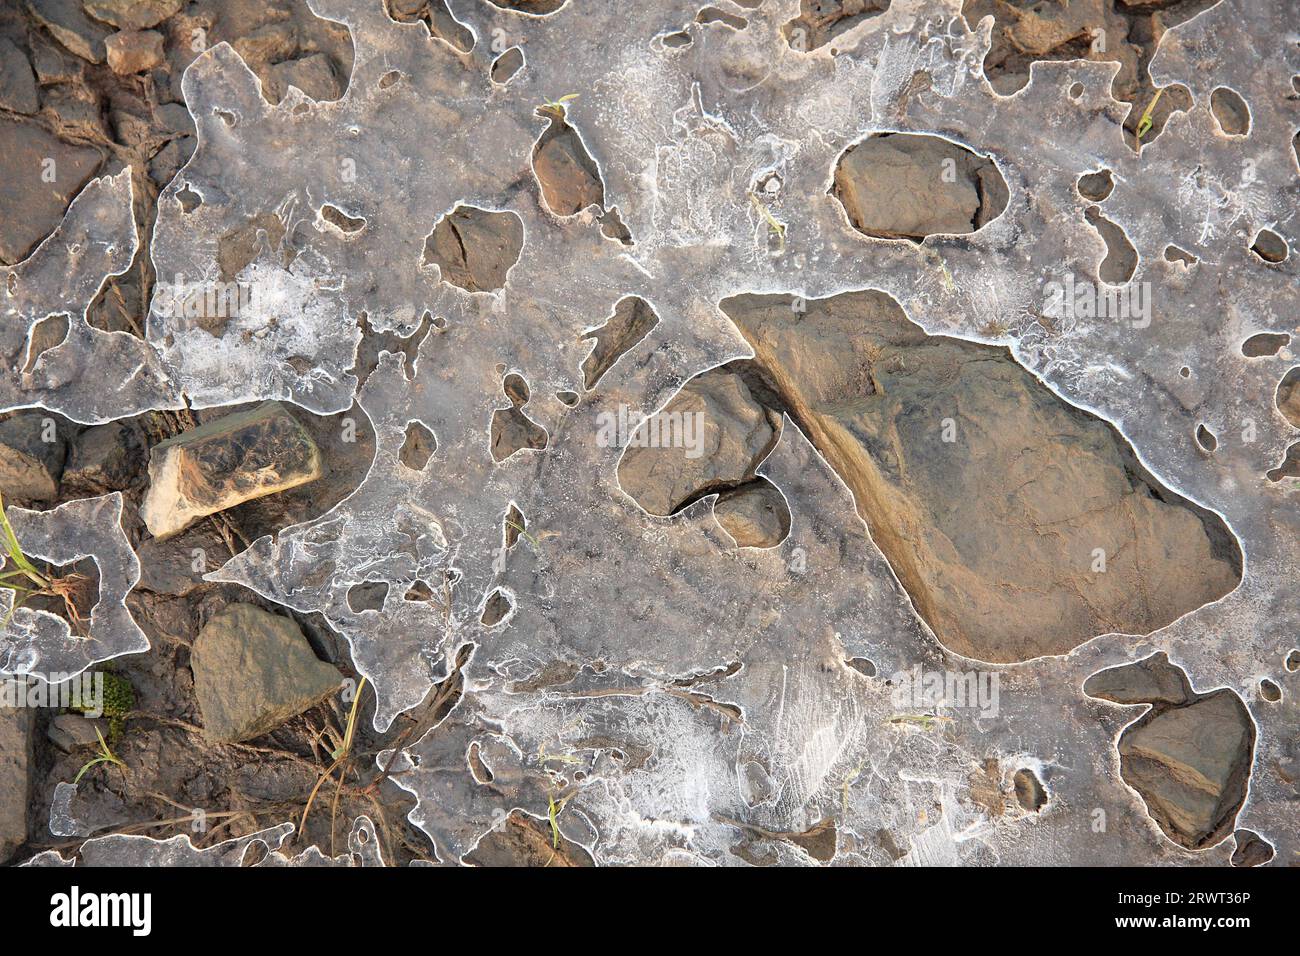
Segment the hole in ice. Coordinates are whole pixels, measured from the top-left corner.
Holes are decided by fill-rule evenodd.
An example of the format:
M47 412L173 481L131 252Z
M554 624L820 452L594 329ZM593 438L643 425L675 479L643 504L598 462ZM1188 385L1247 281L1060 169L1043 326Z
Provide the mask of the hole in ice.
M1256 235L1251 246L1251 251L1265 262L1272 264L1280 263L1287 258L1289 251L1287 243L1281 236L1269 229L1263 227Z
M497 409L493 415L490 428L491 452L497 462L503 461L521 450L537 450L547 447L548 437L546 430L528 417L521 408L529 402L529 391L525 380L519 374L511 373L504 379L503 390L512 405L507 409Z
M493 212L473 206L461 204L437 221L433 230L426 239L423 257L424 265L438 265L442 280L470 292L492 292L504 287L510 268L518 261L523 245L523 225L519 217L511 212Z
M1250 113L1248 105L1242 97L1232 89L1225 87L1219 87L1212 92L1210 101L1212 111L1222 131L1229 136L1247 136L1250 129Z
M1209 452L1214 452L1217 448L1217 437L1203 424L1198 424L1196 432L1196 438L1199 445L1205 450Z
M1099 209L1094 206L1085 211L1085 216L1088 221L1097 231L1107 245L1107 254L1099 267L1099 276L1103 282L1113 285L1123 285L1131 279L1136 269L1138 261L1137 253L1123 228L1101 215Z
M525 61L523 52L518 46L508 48L493 61L490 71L491 81L499 85L505 85L513 78L524 65Z
M176 192L175 197L180 204L182 208L183 213L187 214L191 213L202 204L202 197L188 185L186 185Z
M867 677L875 677L877 673L876 665L870 659L862 657L856 657L846 660L847 665Z
M549 123L535 144L532 153L532 165L547 209L556 216L565 217L575 215L592 205L604 207L604 187L598 169L577 132L567 121L562 109L538 107L538 115L549 118Z
M346 235L356 235L365 225L367 221L363 218L357 218L350 216L342 210L335 206L327 203L320 208L320 214L322 219Z
M720 23L734 30L743 30L748 26L748 22L745 18L732 14L713 6L708 6L699 10L695 19L700 24Z
M1260 696L1264 701L1272 703L1278 702L1282 699L1283 693L1281 687L1271 679L1265 678L1260 680L1259 687Z
M1273 846L1253 831L1246 829L1240 829L1234 834L1235 842L1235 849L1230 859L1231 865L1235 867L1252 867L1266 864L1274 858L1275 850Z
M406 426L404 442L399 453L399 461L406 467L415 471L422 471L437 448L437 442L433 432L420 421L412 420Z
M830 192L841 203L851 224L860 232L877 238L910 240L918 243L929 235L971 234L1005 211L1009 195L1005 180L993 160L942 137L907 133L882 133L873 135L848 148L838 159Z
M797 52L808 52L818 49L852 28L885 12L890 7L890 0L800 0L800 15L782 26L782 32L789 46Z
M368 581L351 586L347 594L347 601L349 606L354 613L361 613L367 611L377 611L382 612L389 589L389 585L385 582Z
M1256 333L1242 343L1241 350L1243 355L1250 358L1272 356L1290 343L1290 335L1283 333Z
M1102 202L1110 195L1114 187L1114 181L1112 173L1106 168L1095 172L1084 174L1077 182L1077 190L1083 198L1093 202Z
M1048 801L1048 793L1035 772L1029 768L1023 768L1016 771L1013 777L1013 781L1015 796L1018 803L1026 812L1039 813Z
M1164 253L1165 260L1171 263L1177 263L1183 268L1188 268L1194 265L1199 261L1197 257L1177 246L1171 244L1166 246Z
M1277 467L1265 473L1269 481L1277 483L1284 479L1300 479L1300 441L1290 445L1286 450L1282 463Z
M510 594L499 588L493 591L486 602L481 617L481 623L487 627L493 627L505 621L512 613L514 609L514 604Z
M1286 419L1296 428L1300 428L1300 365L1289 369L1279 383L1275 393L1275 403Z
M591 352L581 365L585 390L592 390L615 363L647 336L658 323L659 318L650 304L638 296L627 296L618 301L610 318L603 324L584 333L582 340L592 339L595 343Z

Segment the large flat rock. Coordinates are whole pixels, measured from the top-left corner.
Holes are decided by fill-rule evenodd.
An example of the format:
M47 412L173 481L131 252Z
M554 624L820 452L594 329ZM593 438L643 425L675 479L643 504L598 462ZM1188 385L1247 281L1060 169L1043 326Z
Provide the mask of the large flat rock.
M1221 520L1166 490L1140 466L1124 438L1111 425L1061 400L1000 348L925 333L883 292L863 292L807 302L803 313L788 296L739 296L722 305L756 352L755 362L805 431L854 493L858 509L925 620L950 649L982 661L1011 662L1064 652L1097 635L1110 632L1147 633L1231 591L1240 579L1239 549Z

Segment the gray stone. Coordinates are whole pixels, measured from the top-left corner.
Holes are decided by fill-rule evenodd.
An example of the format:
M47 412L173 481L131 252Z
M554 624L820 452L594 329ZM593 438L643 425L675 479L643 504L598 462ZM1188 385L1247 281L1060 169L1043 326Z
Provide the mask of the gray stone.
M15 112L30 115L38 112L39 104L35 80L30 62L22 51L7 38L0 38L0 107Z
M620 486L650 514L668 516L693 499L713 491L722 491L753 477L754 469L774 444L775 432L764 408L754 400L747 385L737 374L713 369L687 382L665 408L633 432L617 470Z
M33 411L19 413L0 423L0 490L7 503L49 501L57 496L66 448L62 427L47 414Z
M25 258L37 244L57 228L73 198L98 169L102 156L97 150L70 144L31 124L0 120L0 155L4 155L6 175L0 178L0 220L6 225L0 232L0 261L13 265Z
M177 13L184 4L184 0L82 0L85 11L94 18L124 30L143 30L154 26Z
M150 485L141 507L141 515L153 537L160 538L175 534L196 520L253 499L287 490L315 480L322 475L321 455L315 443L303 426L278 402L267 402L252 410L223 417L153 446L149 463Z
M108 720L102 718L94 719L85 717L79 714L60 714L52 719L47 731L48 738L62 751L71 752L80 748L98 746L97 730L107 741L110 729Z
M67 49L83 59L93 63L103 63L106 55L104 41L111 31L101 24L95 22L86 15L79 0L27 0L27 8L36 19Z
M195 693L203 718L204 734L217 741L242 742L266 734L287 720L318 703L341 686L342 676L334 667L317 659L296 622L249 604L232 604L210 619L194 642L191 660Z
M65 488L87 496L128 489L132 484L143 456L143 441L136 428L124 422L113 422L87 428L73 440L65 469L62 476L62 483Z
M30 765L32 758L32 712L29 708L0 706L0 864L6 862L18 847L27 841L27 812Z

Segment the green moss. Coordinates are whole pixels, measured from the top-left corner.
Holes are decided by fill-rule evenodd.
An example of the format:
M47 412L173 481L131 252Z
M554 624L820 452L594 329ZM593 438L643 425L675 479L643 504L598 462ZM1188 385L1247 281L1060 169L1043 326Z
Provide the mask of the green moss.
M133 687L127 678L104 670L101 674L103 681L102 715L109 719L110 743L114 743L121 737L125 724L125 718L135 707L136 699ZM90 701L79 704L74 702L70 709L81 713L92 712L96 709Z

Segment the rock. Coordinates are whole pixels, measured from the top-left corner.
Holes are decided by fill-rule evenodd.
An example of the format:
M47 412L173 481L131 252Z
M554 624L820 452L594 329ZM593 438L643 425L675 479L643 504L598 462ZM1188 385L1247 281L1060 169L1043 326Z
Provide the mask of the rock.
M140 544L137 551L141 566L141 578L136 588L160 594L184 596L204 584L204 575L218 568L229 556L230 552L221 535L212 527L211 522L204 522L187 528L183 533L165 539L149 538Z
M113 34L105 40L108 63L112 70L119 75L128 75L150 71L164 63L163 37L160 33L149 30L128 30Z
M7 264L13 264L25 259L34 247L56 229L73 198L98 169L102 156L96 149L68 144L35 125L0 120L0 155L4 156L7 175L0 177L0 220L5 224L0 233L0 260Z
M1049 800L1044 787L1035 772L1028 768L1020 768L1013 776L1013 784L1015 797L1021 808L1027 812L1039 813Z
M633 432L617 469L620 486L651 514L667 516L709 492L722 491L753 478L754 469L775 443L776 432L764 408L754 400L747 385L739 376L716 368L691 379L670 402Z
M335 101L342 95L343 89L327 55L317 53L298 59L277 63L269 68L266 92L273 102L278 102L287 93L289 86L295 86L314 101Z
M518 216L509 212L491 212L472 206L460 205L438 222L426 241L423 257L424 263L439 265L442 280L471 292L490 292L504 287L508 271L517 261L522 250L523 226Z
M334 667L317 659L295 621L249 604L233 604L211 618L195 640L191 658L195 693L202 716L205 735L216 741L242 742L265 734L320 701L341 687L342 676Z
M0 108L27 115L35 114L39 109L39 100L32 68L25 54L7 38L0 38Z
M50 501L57 496L66 450L64 435L65 428L47 413L32 411L18 413L0 423L0 490L7 504L19 502Z
M923 618L949 649L981 661L1006 663L1066 652L1103 632L1148 633L1234 589L1240 579L1240 549L1222 521L1165 489L1140 464L1125 440L1110 424L1064 402L1010 357L1007 350L926 333L908 320L893 299L878 291L801 302L785 296L737 296L722 305L756 353L754 363L793 417L853 492L859 512Z
M30 765L32 758L32 712L30 708L0 706L0 864L7 862L18 847L27 841L27 812Z
M284 491L315 480L323 474L319 449L302 425L278 402L267 402L252 410L225 416L156 445L151 451L149 463L150 484L141 507L141 515L153 537L162 539L179 531L197 519L229 508L246 501Z
M569 216L577 214L591 205L602 206L604 201L603 183L596 166L575 130L563 120L553 118L549 126L539 139L533 150L533 168L539 182L547 208L557 216Z
M120 421L87 428L74 438L62 478L63 487L74 493L90 496L129 489L135 481L144 456L144 442L138 430L132 425Z
M27 0L27 9L65 48L83 59L93 63L102 63L105 59L104 41L110 32L108 28L91 20L85 13L79 0Z
M93 719L76 714L60 714L53 718L47 731L48 738L61 750L68 752L85 747L96 747L98 743L97 731L107 740L110 732L109 721L103 718Z
M82 4L86 12L96 19L112 25L122 30L144 30L154 26L177 13L184 4L184 0L82 0Z
M265 25L235 40L233 44L234 49L252 69L263 69L271 63L289 59L298 49L296 33L292 22L280 22Z
M66 139L89 138L93 139L108 138L110 132L106 124L101 100L94 90L84 84L51 86L43 91L43 112L55 125L57 134Z
M1182 669L1169 663L1166 654L1160 652L1135 663L1106 669L1090 676L1083 685L1084 692L1090 696L1122 704L1157 703L1177 706L1187 703L1194 695Z
M930 234L966 234L974 231L1000 213L1006 205L1009 192L993 161L940 137L926 135L879 133L848 149L837 163L832 193L840 201L855 228L871 236L919 240Z
M85 63L67 52L62 47L44 40L38 35L29 38L31 44L32 56L31 60L38 84L43 86L60 83L78 83L84 80Z
M1148 811L1169 837L1185 847L1196 849L1216 843L1230 830L1245 797L1254 744L1254 731L1247 709L1235 693L1225 690L1209 694L1185 706L1157 710L1122 733L1119 744L1122 778L1144 798Z
M772 548L779 544L789 532L790 516L788 505L779 490L768 481L763 480L748 484L719 496L714 506L714 514L719 523L736 542L738 547Z

